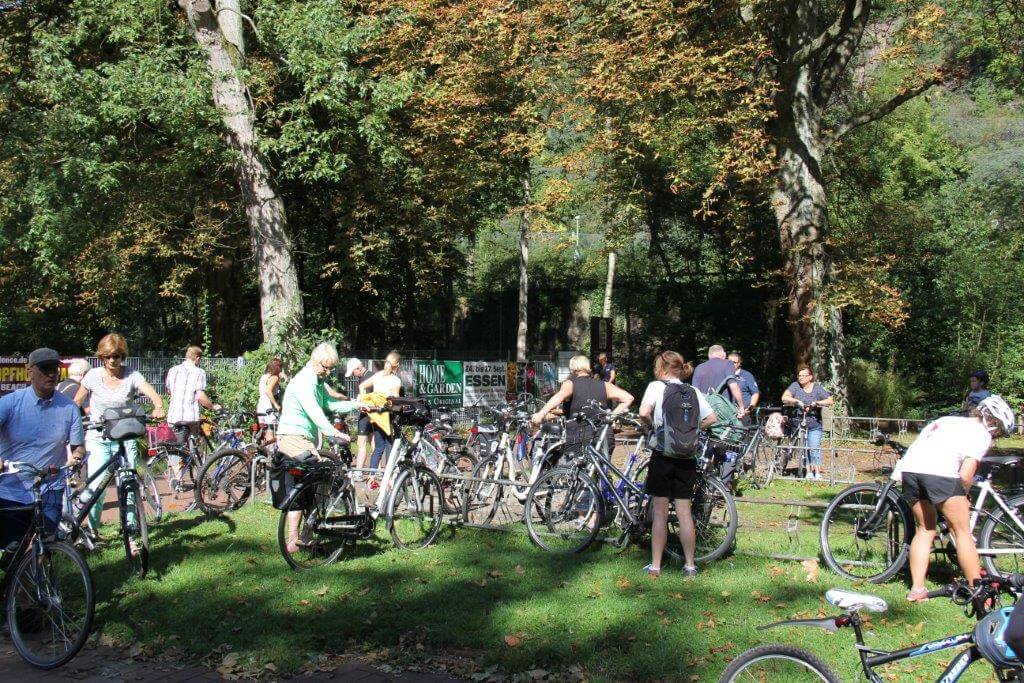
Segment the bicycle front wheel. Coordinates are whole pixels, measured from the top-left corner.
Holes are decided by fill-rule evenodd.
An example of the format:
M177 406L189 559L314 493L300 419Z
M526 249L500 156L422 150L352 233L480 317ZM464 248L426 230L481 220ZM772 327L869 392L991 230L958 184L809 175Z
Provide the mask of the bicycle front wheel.
M44 544L43 554L37 556L31 551L25 554L10 575L5 610L12 642L19 655L32 666L43 669L53 669L70 661L80 650L88 638L94 616L95 598L91 574L83 558L72 546L62 542Z
M483 458L473 467L470 479L463 482L464 490L462 495L463 505L463 522L467 524L480 525L488 525L492 523L500 506L504 491L502 486L496 483L497 475L497 458L492 456Z
M443 495L440 482L432 470L421 466L404 470L397 478L388 502L387 514L389 530L396 546L411 549L421 548L430 544L436 537L441 527L444 508Z
M906 563L909 550L909 540L912 534L912 523L906 510L890 493L880 503L883 487L876 484L859 484L847 488L836 496L825 511L820 528L820 544L824 561L831 570L844 577L854 580L865 580L877 583L884 582L900 571Z
M127 561L133 573L142 579L148 573L149 557L148 526L146 520L145 507L139 488L138 480L133 480L126 483L121 489L119 499L121 530Z
M554 469L541 476L530 489L525 504L525 517L527 529L531 539L537 546L549 552L568 555L582 552L591 545L598 534L603 516L603 504L598 488L591 478L576 469Z
M250 495L251 481L250 460L246 453L233 449L219 452L207 461L200 472L197 480L196 495L197 504L206 513L214 515L239 509L246 501Z
M142 490L144 494L144 505L148 522L157 522L161 520L163 512L162 503L160 494L156 479L148 469L145 469L142 475Z
M986 571L991 575L1007 575L1013 573L1024 573L1024 532L1011 517L998 507L996 512L986 520L978 538L977 548ZM1012 509L1019 519L1024 519L1024 496L1018 496L1007 501L1008 506Z
M813 654L801 649L785 645L767 645L747 650L732 661L719 679L719 683L777 681L782 681L799 683L808 682L839 683L840 679L836 675L826 664Z

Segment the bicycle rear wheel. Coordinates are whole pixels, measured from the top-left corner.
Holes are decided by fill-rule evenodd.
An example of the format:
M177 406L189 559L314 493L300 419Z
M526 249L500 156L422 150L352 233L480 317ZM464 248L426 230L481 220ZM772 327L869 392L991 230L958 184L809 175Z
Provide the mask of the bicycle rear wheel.
M538 479L530 489L525 504L527 529L531 539L537 546L549 552L568 555L581 552L591 545L598 534L603 516L603 504L598 488L591 478L578 470L558 468L550 471Z
M213 515L239 509L246 501L250 494L251 483L250 458L246 453L233 449L219 452L207 461L200 472L197 480L196 497L197 503L202 510Z
M330 478L322 478L317 481L300 484L293 493L281 511L278 533L279 547L286 562L294 570L300 571L331 564L336 561L352 538L351 534L331 526L336 518L353 515L355 508L355 499L353 490L346 480L340 479L333 482ZM294 552L289 552L288 543L290 527L289 517L292 513L296 516L297 546Z
M71 546L61 541L44 544L43 554L37 557L32 551L25 554L10 574L5 606L5 612L12 642L19 655L32 666L43 669L56 668L70 661L81 649L89 636L95 609L95 596L90 570L81 555Z
M119 501L121 532L127 561L133 573L142 579L148 573L149 562L148 526L146 521L145 508L137 480L126 482L120 490ZM129 518L129 510L134 512L134 523Z
M768 645L753 648L742 653L731 662L719 679L719 683L775 681L839 683L840 679L836 675L826 664L813 654L801 649L785 645Z
M825 511L820 528L820 542L823 558L827 566L839 575L855 580L859 579L879 583L886 581L900 571L906 563L909 550L909 540L912 535L912 522L906 509L899 504L893 495L887 495L874 519L869 521L878 506L883 487L876 484L859 484L847 488L836 496Z
M427 546L436 538L441 526L444 507L443 496L440 481L431 469L420 466L404 470L398 475L388 501L387 516L390 533L396 546L409 549L415 549Z
M737 533L738 519L734 498L724 483L716 477L707 477L698 483L691 505L696 532L695 561L704 563L714 561L721 558L731 550ZM669 526L669 540L675 538L678 544L677 519L673 525L674 515L670 515ZM681 556L682 548L678 547Z

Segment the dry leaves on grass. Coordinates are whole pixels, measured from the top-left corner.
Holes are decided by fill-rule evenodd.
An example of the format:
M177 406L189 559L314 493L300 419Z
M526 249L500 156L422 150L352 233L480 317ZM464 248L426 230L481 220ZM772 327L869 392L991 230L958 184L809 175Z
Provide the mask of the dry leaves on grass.
M750 595L756 600L763 603L771 602L772 597L764 594L757 590L753 590Z
M504 641L507 646L511 648L515 648L521 646L525 640L523 632L519 632L515 634L504 635Z
M806 572L805 580L808 582L817 582L819 573L819 562L815 559L801 561L801 565Z
M623 590L628 589L633 586L632 581L622 576L620 576L616 579L615 584L618 588Z

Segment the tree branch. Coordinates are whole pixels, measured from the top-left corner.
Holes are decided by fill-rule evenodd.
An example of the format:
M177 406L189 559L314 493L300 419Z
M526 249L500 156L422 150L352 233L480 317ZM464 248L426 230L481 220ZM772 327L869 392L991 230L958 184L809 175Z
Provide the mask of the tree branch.
M903 104L943 81L943 74L939 73L914 87L906 89L874 109L851 117L845 122L837 126L829 133L825 135L825 146L830 146L846 134L859 127L878 120L888 115Z
M862 0L857 13L853 14L843 33L829 45L829 52L821 60L816 70L818 81L816 88L816 100L820 106L826 106L837 83L846 71L851 59L856 52L866 29L871 13L871 0Z
M841 13L830 26L813 40L802 47L794 56L794 61L798 64L804 64L824 49L829 48L848 34L861 18L866 15L869 10L869 0L845 0L843 9Z

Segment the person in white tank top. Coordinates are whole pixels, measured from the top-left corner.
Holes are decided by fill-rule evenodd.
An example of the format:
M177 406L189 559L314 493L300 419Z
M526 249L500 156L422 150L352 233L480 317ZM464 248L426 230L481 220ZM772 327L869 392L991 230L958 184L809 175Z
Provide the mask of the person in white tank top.
M383 369L377 372L359 384L360 394L375 392L384 394L390 397L400 396L402 384L398 374L401 358L397 351L392 351L386 357ZM370 460L370 467L375 469L386 465L386 456L392 445L392 435L385 432L374 423L373 428L373 435L374 445Z

